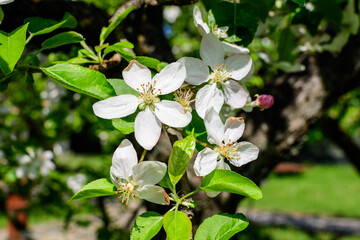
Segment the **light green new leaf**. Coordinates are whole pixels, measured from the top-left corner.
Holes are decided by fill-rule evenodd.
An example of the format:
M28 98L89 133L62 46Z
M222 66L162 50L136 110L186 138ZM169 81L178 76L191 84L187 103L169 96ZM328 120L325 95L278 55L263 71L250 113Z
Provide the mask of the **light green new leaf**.
M162 224L163 216L155 212L146 212L142 214L136 219L136 220L131 230L130 240L149 240L153 238L160 230L162 226Z
M140 64L141 62L141 64L153 69L158 70L158 66L162 63L160 61L154 58L143 56L138 56L135 58Z
M139 92L138 92L126 84L124 80L122 79L107 79L107 80L111 85L114 89L117 95L130 94L137 96L139 96Z
M91 198L93 197L108 196L116 194L116 188L113 183L109 182L106 178L102 178L89 183L80 189L70 200L71 201L79 199Z
M249 223L245 216L239 213L234 215L229 214L225 213L220 213L206 219L199 227L195 235L195 240L204 240L202 239L211 240L227 240L237 233L243 230L247 227Z
M192 227L191 221L189 219L186 214L180 211L170 211L165 214L163 220L163 226L165 231L167 235L167 240L181 240L190 239Z
M204 177L200 189L211 192L227 192L241 195L249 197L256 200L262 198L262 193L258 186L248 178L244 177L239 174L229 170L216 169Z
M78 25L76 20L70 13L66 12L64 16L60 21L56 21L51 19L47 19L39 17L35 17L27 18L23 21L26 23L29 22L29 26L28 30L31 34L33 36L45 34L49 33L57 29L62 28L74 28Z
M134 122L138 112L136 112L128 116L121 118L111 119L112 123L113 127L114 127L122 133L126 135L131 133L134 132Z
M175 142L170 156L168 164L168 168L169 176L173 185L175 185L181 178L185 172L187 168L194 151L196 142L194 137L192 133L185 138L186 139L179 140Z
M0 24L1 24L4 17L4 14L2 9L0 6Z
M41 44L42 48L39 50L42 51L46 49L52 49L63 45L77 43L81 42L85 40L82 35L78 33L73 31L68 31L70 32L64 32L56 35L46 40Z
M135 9L135 7L132 7L128 8L122 13L112 22L111 23L108 27L103 27L101 31L100 38L100 44L104 43L104 42L106 39L115 28L124 20L127 15Z
M95 70L76 65L66 63L62 63L46 68L41 68L41 70L53 80L59 84L73 91L91 96L98 99L105 99L110 97L117 96L114 90L103 74Z
M12 72L16 64L21 56L25 46L26 38L26 31L29 24L26 24L22 26L9 33L5 33L7 32L0 31L0 68L6 75Z
M123 48L127 48L132 49L134 48L134 45L131 43L127 41L121 41L123 42L118 42L112 45L108 46L106 46L106 48L104 52L104 56L106 56L108 53L116 51L115 52L127 51ZM133 55L130 52L126 54L128 55Z

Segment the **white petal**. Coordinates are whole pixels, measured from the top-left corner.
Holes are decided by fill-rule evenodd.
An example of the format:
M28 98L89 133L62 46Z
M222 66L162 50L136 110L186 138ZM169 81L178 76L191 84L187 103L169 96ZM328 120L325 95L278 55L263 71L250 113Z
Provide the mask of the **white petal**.
M208 33L210 33L210 30L207 24L203 21L202 16L200 9L196 6L195 6L193 10L194 23L196 27L197 27L199 32L201 36L203 36Z
M147 108L141 112L140 111L135 120L134 126L135 132L135 137L138 143L144 148L148 150L150 150L155 146L158 141L160 137L161 129L161 122L157 118L153 112L148 108Z
M185 82L189 83L193 85L199 85L205 82L209 79L209 69L207 65L201 60L196 58L188 57L183 57L178 60L178 62L181 62L185 67L186 71L186 75Z
M246 105L248 96L248 94L238 82L232 80L228 80L225 84L223 83L221 84L223 88L225 97L225 102L230 106L233 108L241 108Z
M206 148L201 151L198 154L195 160L194 165L194 170L196 175L199 176L204 176L208 174L213 171L216 167L217 163L217 160L219 156L219 154L215 152L211 149L210 148Z
M224 41L222 41L222 46L225 52L225 54L230 55L236 53L249 53L249 49L235 45L235 44L228 43Z
M158 95L164 95L172 92L178 89L183 83L186 77L186 72L185 67L182 63L178 62L175 62L168 65L163 69L162 69L160 73L156 74L153 79L154 86L156 89L160 89L161 93Z
M141 64L135 60L132 60L127 67L123 70L122 74L125 82L128 85L133 89L138 91L142 89L141 84L145 84L151 83L151 71L145 66Z
M214 69L214 66L223 64L224 62L224 50L220 41L214 34L210 33L205 35L202 39L200 47L200 55L203 61L209 66Z
M251 57L247 54L239 53L230 56L225 60L225 64L226 64L228 69L232 71L231 75L231 79L232 78L236 80L240 80L246 76L247 76L250 71L252 67L252 61Z
M206 85L199 90L196 96L195 107L196 110L198 114L202 119L203 117L204 119L206 110L210 108L211 106L214 107L215 111L220 112L222 105L223 107L224 100L224 96L223 92L219 90L216 86L216 84L212 84L210 85Z
M152 185L156 184L161 181L164 176L165 176L167 168L166 164L158 161L143 161L133 167L133 179L136 185Z
M137 154L132 144L128 139L124 139L115 151L112 158L112 165L110 169L110 173L112 182L116 185L118 185L121 181L121 179L129 180L129 178L132 174L132 170L135 165L136 165L138 161Z
M224 139L224 126L220 118L219 113L215 111L213 107L211 107L211 108L207 110L205 115L204 122L207 131L208 139L209 143L214 144L220 146L222 142Z
M172 127L184 127L188 125L191 121L192 117L191 113L188 111L185 112L184 107L180 104L178 102L166 100L164 100L154 105L156 106L155 107L155 111L154 112L157 118L163 123Z
M239 167L251 161L255 160L258 156L259 151L258 147L253 144L249 142L243 141L245 142L239 142L237 145L239 146L238 151L236 155L236 157L240 157L240 160L236 160L231 158L229 159L230 163L237 167Z
M108 98L104 100L97 102L93 105L93 110L96 116L100 117L101 118L108 119L119 118L127 116L135 112L140 102L141 102L136 96L128 94L124 94L126 95L121 95L113 97Z
M153 203L165 205L169 205L170 201L169 202L169 197L163 188L159 186L149 185L144 185L134 191L135 194L139 194L139 197Z
M0 0L0 5L2 5L10 3L14 1L15 0Z
M235 142L241 137L243 133L245 128L245 124L243 118L229 117L226 121L224 129L225 131L225 135L224 137L226 145L229 141L230 140L233 142Z
M231 170L230 166L226 163L225 162L223 158L221 158L221 160L217 162L217 164L216 169L220 169Z

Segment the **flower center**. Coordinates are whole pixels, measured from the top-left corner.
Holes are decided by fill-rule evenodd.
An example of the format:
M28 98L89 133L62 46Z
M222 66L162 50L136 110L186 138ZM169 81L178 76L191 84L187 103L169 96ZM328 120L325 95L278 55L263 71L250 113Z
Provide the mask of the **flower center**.
M140 98L143 102L144 103L140 104L140 109L143 110L148 106L153 108L153 104L156 103L160 102L158 95L161 94L161 90L156 88L155 89L156 82L155 80L153 84L152 85L149 81L147 84L141 84L141 88L143 89L136 88L139 92L139 100Z
M119 184L117 189L116 194L122 194L117 198L122 200L122 203L125 203L127 206L130 199L130 198L134 199L136 195L136 194L133 193L133 191L135 187L133 184L128 182L128 183L123 184Z
M183 90L179 89L181 90L177 90L174 94L174 100L183 106L185 114L187 111L191 112L192 110L191 106L190 108L190 103L196 100L197 99L190 99L192 98L194 94L190 89L186 90L187 89Z
M226 145L224 142L218 147L216 149L217 152L228 160L230 159L239 160L240 160L240 157L238 153L238 149L242 146L241 145L237 145L237 143L235 140L234 142L229 139L229 141Z
M214 70L213 71L210 75L211 81L210 79L210 84L217 83L225 82L232 76L231 73L233 72L228 69L226 64L222 64L219 66L220 65L215 66L215 65L213 66Z
M212 26L212 33L218 37L219 38L227 38L228 36L227 32L228 28L229 27L220 27L219 29L218 25L214 25L216 26Z

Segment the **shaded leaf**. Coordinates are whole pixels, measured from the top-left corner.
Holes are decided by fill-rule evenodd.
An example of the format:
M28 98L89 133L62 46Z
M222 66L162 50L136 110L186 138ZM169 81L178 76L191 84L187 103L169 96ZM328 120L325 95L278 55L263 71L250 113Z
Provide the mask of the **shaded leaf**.
M64 32L56 35L46 40L41 44L42 48L41 47L40 51L47 49L50 49L58 47L64 45L70 44L77 43L81 42L85 40L82 35L78 33L73 31L68 31L70 32Z

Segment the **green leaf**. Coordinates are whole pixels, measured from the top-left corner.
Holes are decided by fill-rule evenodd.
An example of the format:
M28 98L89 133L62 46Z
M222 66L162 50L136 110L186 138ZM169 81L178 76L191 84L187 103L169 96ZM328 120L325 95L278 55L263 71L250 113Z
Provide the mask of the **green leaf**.
M62 63L46 68L41 68L42 71L52 79L59 84L73 91L85 94L93 97L99 99L105 99L116 95L114 90L103 74L95 70L76 65L66 63Z
M78 33L73 31L68 31L70 32L64 32L56 35L46 40L41 44L42 48L41 47L40 51L47 49L52 49L63 45L77 43L81 42L85 40L82 35Z
M194 131L193 136L197 139L208 144L209 144L207 140L207 132L204 123L203 119L199 116L195 110L193 110L191 114L192 114L192 119L189 125L184 128L184 132L189 135L190 134ZM204 149L204 146L200 145L197 141L196 144L196 150L199 152Z
M204 240L202 239L211 240L227 240L237 233L243 230L247 227L249 223L245 216L239 213L234 215L229 214L225 213L220 213L206 219L199 227L195 235L195 240Z
M143 56L136 56L135 58L140 64L141 62L141 64L153 69L158 70L158 65L162 63L158 60L154 58Z
M115 52L121 55L125 60L129 62L135 58L135 55L128 51L124 49L121 45L117 43L117 44L112 45L107 47L104 52L104 56L111 52Z
M186 214L180 211L170 211L165 214L163 218L163 226L165 231L167 235L167 240L179 240L190 239L192 226L190 221Z
M26 38L26 31L29 24L26 24L16 29L10 33L5 33L7 32L0 31L0 69L7 75L12 72L16 64L21 56L25 46Z
M300 72L305 70L305 66L299 63L296 63L292 64L288 62L284 61L280 61L273 64L274 67L279 69L285 72L291 73Z
M258 11L255 7L248 3L242 3L236 4L236 13L233 3L223 1L215 4L212 8L213 13L216 20L217 25L220 27L228 26L229 28L228 32L229 36L233 35L237 35L241 40L239 44L246 46L251 43L257 29L259 20L259 15Z
M100 43L102 44L114 29L124 20L127 15L135 9L136 9L135 7L131 7L129 8L128 8L122 13L112 22L111 23L108 27L103 27L101 31L100 38Z
M297 58L298 54L294 54L293 52L294 50L297 46L297 41L296 37L291 30L290 27L288 27L281 31L278 46L279 60L282 61L286 61L292 63L294 63Z
M1 25L3 18L4 20L4 14L2 9L0 6L0 23Z
M157 66L157 71L159 72L169 64L166 62L160 62Z
M162 180L158 183L161 187L166 188L168 189L173 190L173 185L170 179L168 171L167 171Z
M116 194L116 188L113 183L109 182L107 179L103 178L94 181L87 184L78 191L70 200L71 201L79 199L82 199L96 197L114 195Z
M269 15L269 11L274 4L275 2L275 0L243 0L240 2L244 3L248 3L254 7L257 11L260 18L264 23Z
M126 135L131 133L134 132L134 122L138 112L136 112L128 116L121 118L111 119L112 123L113 127L114 127L122 133Z
M126 84L124 80L122 79L107 79L107 80L111 85L115 91L116 93L116 95L131 94L137 96L139 96L139 92L135 90Z
M301 7L303 7L306 1L307 0L292 0L293 2L297 4Z
M107 44L98 45L100 46L95 46L95 50L97 53L106 48L109 46L109 43L105 43Z
M174 185L180 180L182 176L185 172L187 168L194 151L195 147L195 139L192 133L191 135L189 135L185 138L181 140L179 140L174 143L172 151L169 160L168 164L168 168L169 176L173 185Z
M229 170L215 169L214 171L204 177L202 181L201 188L203 190L213 192L227 192L241 195L249 197L256 200L262 198L262 193L258 186L248 178L244 177L239 174Z
M136 219L136 220L131 230L130 240L149 240L153 238L160 230L162 226L162 224L163 216L155 212L146 212L142 214Z
M57 29L62 28L74 28L78 25L76 20L70 13L66 12L64 16L60 21L56 21L51 19L47 19L39 17L35 17L27 18L24 20L25 24L29 22L29 26L28 30L31 34L33 36L45 34L49 33Z

